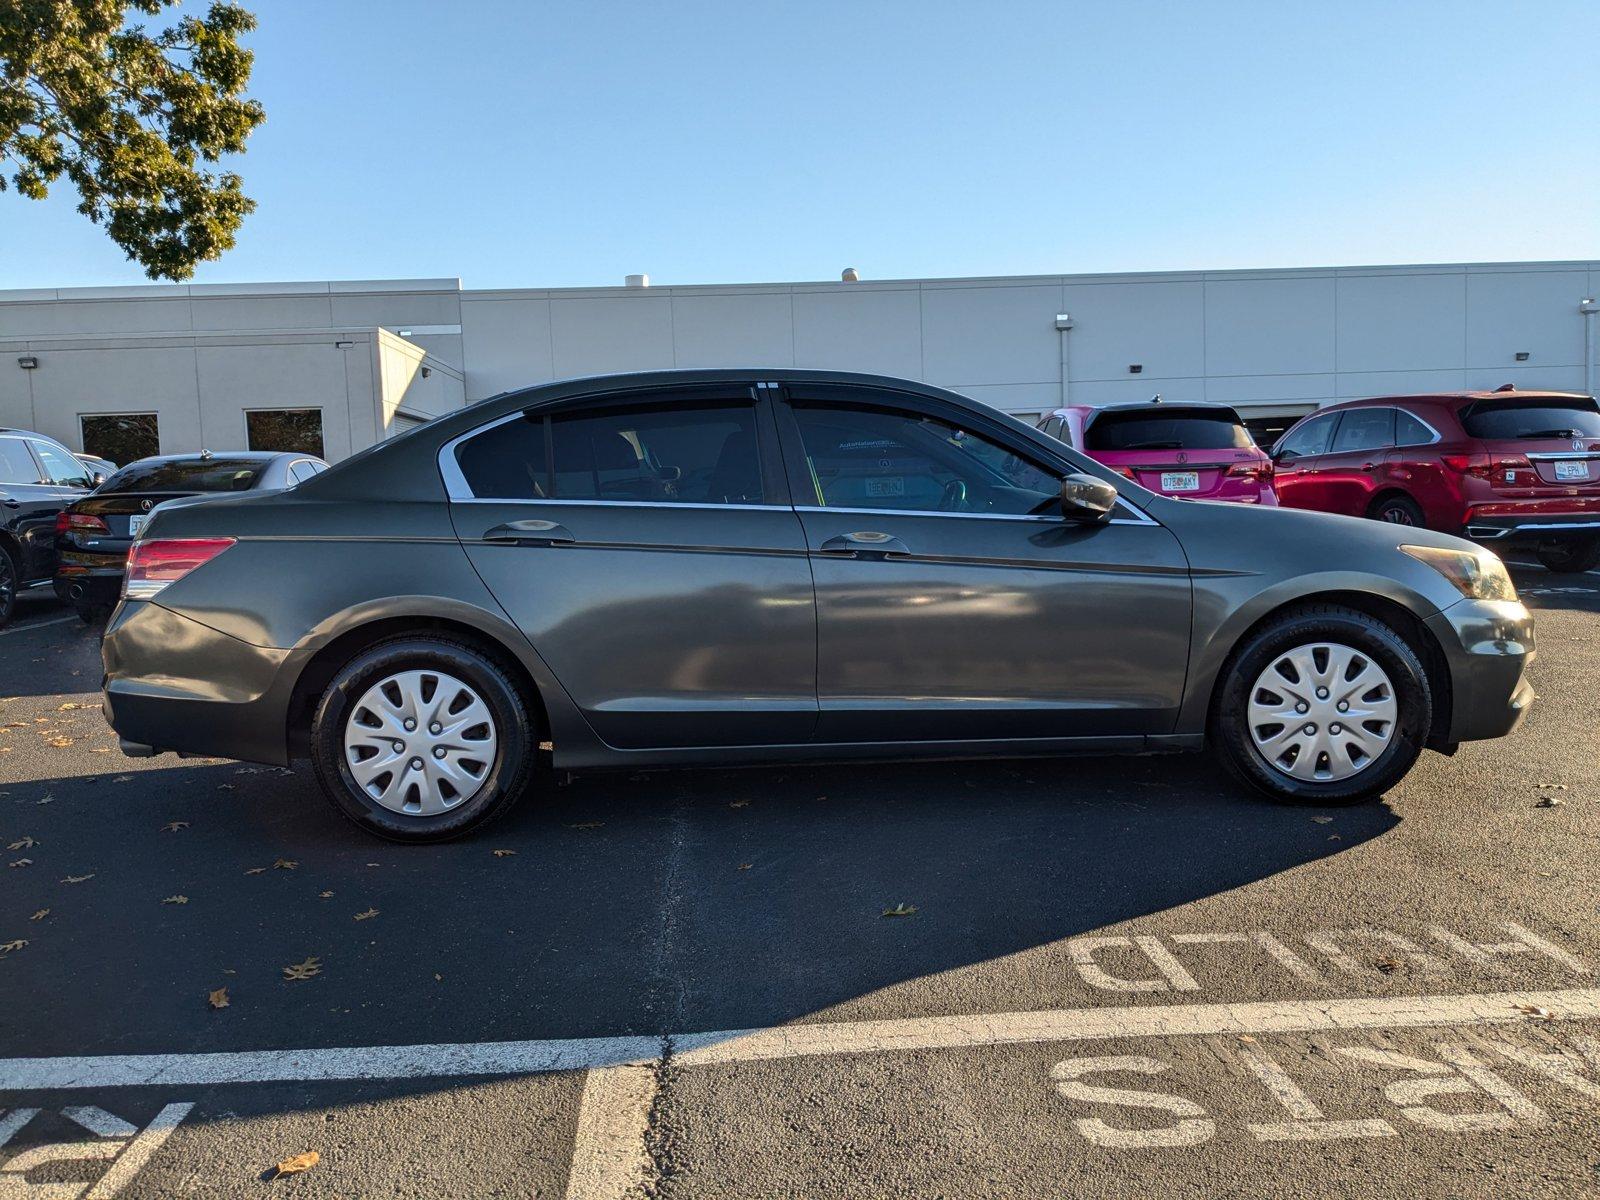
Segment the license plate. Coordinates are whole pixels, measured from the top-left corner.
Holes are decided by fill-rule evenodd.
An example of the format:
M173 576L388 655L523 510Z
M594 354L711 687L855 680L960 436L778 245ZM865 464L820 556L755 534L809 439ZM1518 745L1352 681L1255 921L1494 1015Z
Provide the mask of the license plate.
M905 493L905 486L903 477L878 477L866 479L866 493L869 497L882 498L903 497Z
M1174 492L1183 491L1194 491L1199 489L1199 478L1197 472L1163 472L1160 477L1160 486L1162 491Z
M1589 478L1588 463L1581 461L1556 461L1555 466L1555 476L1558 481L1586 480Z
M136 538L147 519L147 515L131 515L129 519L129 537Z

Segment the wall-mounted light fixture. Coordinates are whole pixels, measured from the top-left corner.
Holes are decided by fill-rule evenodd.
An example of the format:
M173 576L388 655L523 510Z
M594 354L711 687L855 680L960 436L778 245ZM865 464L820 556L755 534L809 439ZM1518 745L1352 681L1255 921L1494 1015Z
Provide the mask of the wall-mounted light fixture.
M37 369L38 365L38 361L37 356L27 355L17 357L17 364L20 369L27 370Z
M1130 374L1142 374L1142 364L1130 364L1128 370Z
M352 341L344 340L335 342L335 348L342 350L346 350L350 348L355 344Z
M1526 351L1520 351L1515 353L1515 361L1520 362L1525 362L1529 360L1530 354Z
M432 371L430 367L424 366L421 369L421 376L425 379L431 377Z

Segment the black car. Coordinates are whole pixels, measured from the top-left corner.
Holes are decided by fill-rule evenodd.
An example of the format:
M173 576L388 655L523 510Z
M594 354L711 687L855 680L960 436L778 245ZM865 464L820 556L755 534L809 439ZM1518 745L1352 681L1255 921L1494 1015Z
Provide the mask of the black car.
M75 607L80 617L89 622L113 608L120 594L129 549L153 509L168 501L207 494L288 489L328 468L320 458L295 453L244 452L202 453L142 458L117 471L94 491L61 512L53 524L60 553L55 576L56 593Z
M43 435L18 429L0 429L0 627L11 619L19 592L51 582L56 564L55 532L57 517L67 505L88 494L94 483L92 471L62 444Z

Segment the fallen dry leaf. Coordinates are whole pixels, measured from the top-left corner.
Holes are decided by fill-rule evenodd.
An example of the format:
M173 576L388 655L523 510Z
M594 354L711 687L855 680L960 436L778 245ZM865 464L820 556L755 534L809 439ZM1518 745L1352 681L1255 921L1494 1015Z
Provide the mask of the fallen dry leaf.
M1554 1015L1551 1011L1541 1006L1529 1004L1518 1005L1518 1010L1529 1016L1539 1019L1552 1019Z
M740 871L747 871L753 868L753 863L746 863L738 864L737 869Z
M315 1151L308 1151L276 1163L273 1178L300 1173L311 1169L320 1162L320 1154Z
M8 849L13 850L21 850L34 848L39 844L32 836L23 836L18 840L8 845Z
M278 858L273 865L274 869L280 869L293 870L297 868L298 864L298 860L289 860L282 858Z
M208 1002L211 1008L220 1009L228 1007L230 1003L227 987L222 987L208 993Z
M0 953L8 953L19 950L26 947L29 943L26 939L15 939L8 942L0 943Z
M60 748L64 748L73 745L73 739L69 737L60 736L47 738L47 744L53 747Z
M8 863L8 867L15 868L25 867L32 864L33 860L25 857Z
M882 917L904 917L912 915L917 912L917 907L903 903L899 903L893 907L883 910Z
M1568 785L1559 783L1553 783L1543 782L1536 785L1541 789L1559 790L1563 791L1568 790Z
M48 907L35 911L29 919L32 921L38 921L48 916L51 911Z
M235 790L234 785L226 783L218 784L218 790Z
M132 775L124 774L115 777L112 781L114 783L124 783L133 781L135 777Z
M185 895L178 894L170 896L163 899L162 904L185 905L189 902L189 898Z
M1248 1045L1256 1043L1257 1039L1251 1035L1245 1034L1237 1035L1237 1042Z
M353 919L357 921L362 921L367 920L378 915L380 910L374 908L370 908L364 912L356 914Z
M70 875L60 880L61 883L70 884L76 884L87 881L95 877L93 872L85 875L75 876Z
M1564 798L1553 795L1547 795L1539 799L1536 803L1535 807L1546 808L1551 808L1564 805Z
M500 858L514 856L517 852L512 849L494 849L492 852L495 857Z
M1403 966L1402 962L1391 957L1385 957L1376 961L1375 965L1378 970L1385 974L1391 974L1398 970Z
M247 875L257 875L265 872L269 868L261 867L247 869L244 873Z
M283 967L283 973L285 980L304 980L309 979L319 974L321 969L320 959L312 955L302 962Z
M747 799L742 799L729 802L729 808L739 808L748 807L751 802Z
M112 753L112 748L108 747L98 747L100 748L95 748L90 751L91 753L100 754L107 754Z
M47 805L52 803L55 801L55 797L51 794L47 794L36 802L39 805Z
M87 708L91 706L74 702L66 702L59 706L57 711L69 711Z
M176 832L190 827L190 822L178 820L174 820L163 826L162 830L168 832Z
M1318 815L1311 818L1312 821L1319 824L1324 824L1331 823L1333 819L1331 816L1323 815Z
M331 890L325 890L319 893L319 898L332 898L335 893Z

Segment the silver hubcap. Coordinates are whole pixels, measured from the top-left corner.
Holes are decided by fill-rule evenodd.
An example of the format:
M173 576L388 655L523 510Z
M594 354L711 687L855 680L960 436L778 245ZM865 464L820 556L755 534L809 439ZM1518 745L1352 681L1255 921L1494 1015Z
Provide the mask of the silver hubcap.
M1393 736L1399 709L1391 681L1379 665L1360 651L1333 642L1302 645L1281 655L1260 674L1250 692L1247 718L1253 743L1269 766L1299 781L1336 782L1354 776L1379 758Z
M410 816L435 816L467 802L482 789L496 756L497 734L492 713L481 697L463 681L437 671L422 669L395 673L372 685L353 707L346 721L344 740L346 760L355 783L382 807Z

